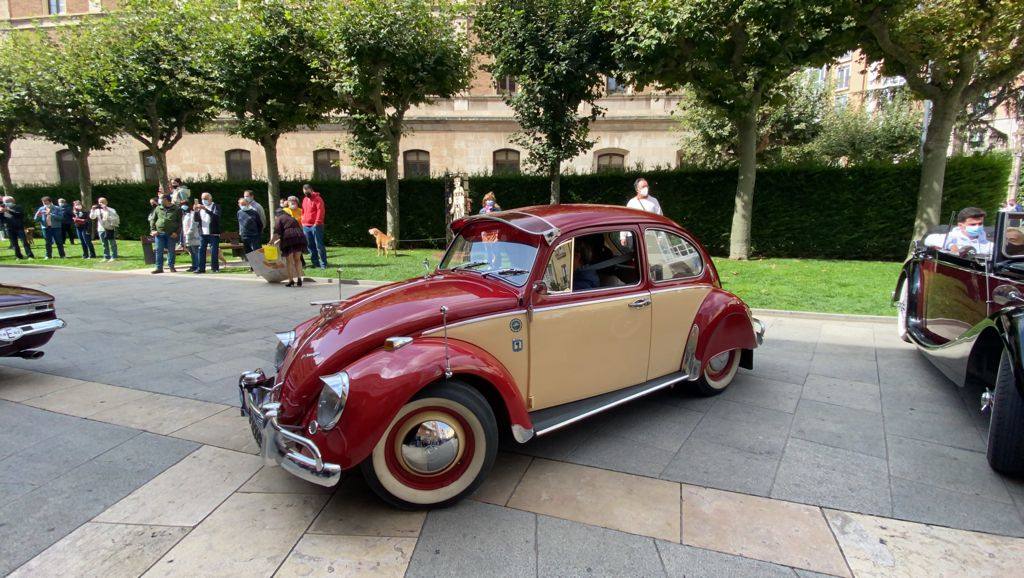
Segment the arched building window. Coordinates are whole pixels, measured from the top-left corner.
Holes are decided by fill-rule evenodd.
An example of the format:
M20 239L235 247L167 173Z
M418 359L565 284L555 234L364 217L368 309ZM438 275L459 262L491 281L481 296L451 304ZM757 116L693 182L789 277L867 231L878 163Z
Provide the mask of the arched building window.
M339 151L331 149L321 149L314 151L314 180L341 180L340 155Z
M596 166L597 172L619 172L625 170L625 154L620 152L598 152L596 158Z
M404 170L403 174L405 178L414 177L430 177L430 157L428 151L418 150L410 150L405 152L403 156L404 162Z
M493 152L493 174L497 175L502 174L521 174L520 156L520 152L513 149L501 149Z
M59 180L61 184L76 184L79 180L79 173L77 163L74 154L69 150L66 149L56 152L56 159L59 176Z
M149 183L157 183L159 180L157 163L157 159L148 151L140 151L140 161L142 168L142 173L144 182Z
M234 149L225 152L227 179L233 181L241 181L252 180L251 155L249 151L241 149Z

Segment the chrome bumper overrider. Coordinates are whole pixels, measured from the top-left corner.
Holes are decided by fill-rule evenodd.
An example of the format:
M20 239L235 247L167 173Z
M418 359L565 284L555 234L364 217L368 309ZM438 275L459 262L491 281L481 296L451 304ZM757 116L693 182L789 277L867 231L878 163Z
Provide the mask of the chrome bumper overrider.
M277 415L280 403L266 401L273 385L273 380L262 375L262 371L244 373L239 381L242 414L248 417L255 438L261 449L261 455L267 464L280 466L293 475L312 483L329 487L337 484L341 476L341 468L338 464L324 463L319 449L313 441L290 430L302 430L279 424Z
M759 346L763 344L765 329L764 323L756 318L751 318L751 321L755 337L756 343Z
M66 323L60 319L53 319L22 325L17 325L0 328L0 344L7 344L12 343L23 337L33 335L56 331L65 327Z

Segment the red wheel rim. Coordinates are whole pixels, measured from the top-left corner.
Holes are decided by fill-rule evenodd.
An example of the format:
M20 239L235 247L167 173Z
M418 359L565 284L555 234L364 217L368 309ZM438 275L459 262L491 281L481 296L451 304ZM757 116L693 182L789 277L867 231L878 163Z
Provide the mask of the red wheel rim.
M718 381L726 376L730 371L734 362L735 350L729 351L727 360L720 370L714 371L709 363L705 371L706 379L713 381Z
M475 451L475 437L469 423L459 414L450 408L439 406L422 407L402 417L388 433L385 450L385 461L392 476L405 486L419 490L436 490L447 486L455 482L463 476L473 459ZM419 420L421 416L430 412L441 413L453 423L457 423L463 432L463 438L459 439L465 448L455 463L442 472L434 475L423 475L411 471L404 466L395 451L399 433L407 431L406 425Z

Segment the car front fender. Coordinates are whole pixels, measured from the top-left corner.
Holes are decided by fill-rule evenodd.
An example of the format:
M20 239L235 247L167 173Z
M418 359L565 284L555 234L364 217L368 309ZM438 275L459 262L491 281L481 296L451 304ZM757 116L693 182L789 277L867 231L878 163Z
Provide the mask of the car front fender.
M699 332L696 356L703 363L721 353L735 349L754 350L758 345L748 308L742 300L729 292L714 288L704 300L694 320Z
M1024 397L1024 305L1010 308L1004 309L995 314L993 320L1003 345L1009 354L1012 362L1012 369L1015 383L1019 393ZM981 346L981 341L975 347ZM998 365L998 355L995 361Z
M324 459L341 465L342 469L349 469L367 458L398 412L417 392L428 385L446 380L445 342L444 338L418 338L411 343L394 351L378 349L345 367L350 383L349 396L338 425L331 430L317 432L310 437L321 449ZM495 408L496 413L504 409L511 425L530 430L532 426L523 397L513 377L499 361L482 349L464 341L448 339L448 358L453 377L472 376L474 382L487 381L499 395L505 408ZM303 423L308 424L315 416L316 404L312 404Z

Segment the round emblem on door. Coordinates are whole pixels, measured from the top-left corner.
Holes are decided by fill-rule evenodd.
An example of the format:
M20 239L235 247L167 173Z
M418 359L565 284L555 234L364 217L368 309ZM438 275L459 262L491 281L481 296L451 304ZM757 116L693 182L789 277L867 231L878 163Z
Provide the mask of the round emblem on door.
M519 318L515 318L510 321L509 327L512 332L519 332L522 327L522 323Z

